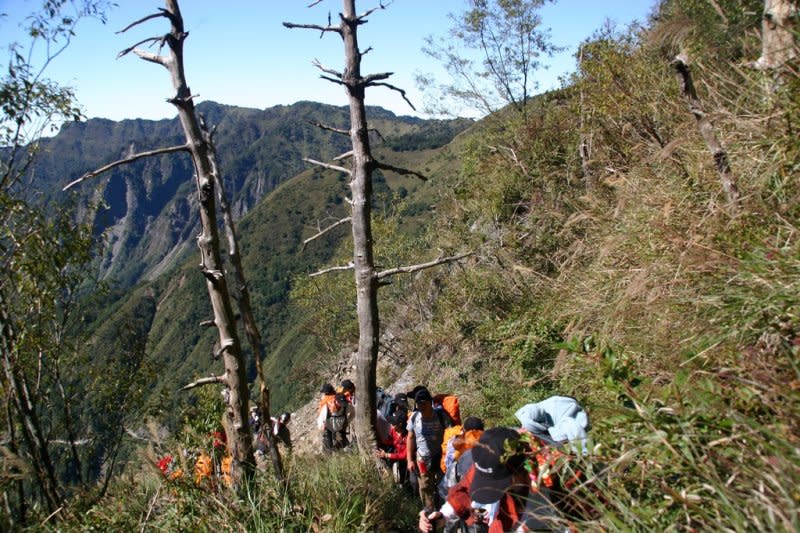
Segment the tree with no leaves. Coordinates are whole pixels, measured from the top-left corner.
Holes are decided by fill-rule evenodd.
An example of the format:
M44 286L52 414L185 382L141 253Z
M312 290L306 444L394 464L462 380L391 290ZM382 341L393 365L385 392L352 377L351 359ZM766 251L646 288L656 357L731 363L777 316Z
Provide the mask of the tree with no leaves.
M70 184L66 188L117 166L145 157L174 152L187 152L191 155L194 166L202 229L197 241L201 254L201 271L205 278L214 317L209 323L218 329L217 356L221 356L226 370L222 375L203 378L185 386L182 391L208 384L221 384L225 387L226 407L224 426L229 429L228 444L234 459L234 481L250 477L254 470L253 442L248 420L248 389L245 372L246 366L234 316L231 295L221 257L216 208L216 200L220 201L227 232L229 253L239 291L239 307L244 319L247 336L252 346L261 384L261 402L262 416L269 421L269 395L261 370L260 360L263 354L260 334L257 329L250 304L249 294L239 258L237 240L229 207L223 191L211 135L196 113L191 92L185 77L183 57L183 43L187 36L177 0L166 0L166 7L127 26L122 32L151 19L165 17L171 22L171 31L165 35L146 39L122 51L121 56L132 52L143 59L163 66L169 71L176 94L169 100L177 109L187 144L136 154L86 174ZM282 463L271 431L265 431L264 435L268 440L274 469L278 478L283 479ZM167 44L169 54L151 53L136 48L147 43Z
M325 129L351 138L352 151L337 157L336 161L351 159L350 168L308 159L308 162L349 175L351 215L313 236L318 237L344 222L351 222L353 241L353 260L349 265L327 269L323 272L353 268L355 275L359 339L356 363L356 387L360 392L355 415L355 431L360 453L366 457L375 458L373 451L376 447L376 406L375 402L376 376L380 331L377 294L379 286L385 278L403 272L413 272L463 258L470 254L439 258L426 263L377 272L374 262L371 217L372 189L372 172L379 169L426 178L418 173L379 162L372 156L365 106L365 88L382 86L399 92L409 104L404 91L386 82L392 73L361 75L361 59L370 49L363 51L358 46L357 27L367 22L367 17L377 10L385 8L382 4L359 15L356 13L355 0L343 0L343 8L338 25L314 25L283 23L288 28L303 28L338 34L344 43L345 55L345 66L342 72L315 63L322 72L322 79L344 86L349 102L351 126L349 131L321 125Z

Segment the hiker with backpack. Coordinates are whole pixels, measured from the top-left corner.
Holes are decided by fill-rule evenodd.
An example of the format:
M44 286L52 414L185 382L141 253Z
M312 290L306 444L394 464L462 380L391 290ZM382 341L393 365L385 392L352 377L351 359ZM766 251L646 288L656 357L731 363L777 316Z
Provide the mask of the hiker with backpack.
M463 426L453 426L459 429L458 434L453 436L443 444L444 455L442 460L444 474L438 485L439 496L444 502L450 489L458 483L466 472L470 469L473 463L471 449L478 441L484 430L484 424L481 419L474 417L468 417L464 422Z
M433 509L436 503L437 495L437 485L442 473L440 468L441 448L445 429L447 425L444 411L433 408L433 399L429 391L424 388L416 392L415 401L416 409L408 419L407 428L408 432L407 441L407 469L410 475L416 476L418 484L420 497L424 506L429 509Z
M354 408L342 393L338 393L334 395L326 395L321 405L317 421L317 425L322 434L322 443L323 451L328 452L334 450L343 449L349 445L348 435L348 429L355 412Z
M271 417L272 429L273 434L276 443L281 442L291 451L292 447L291 436L288 424L291 419L290 413L284 412L278 417Z
M376 388L376 428L379 444L383 445L385 449L392 444L390 434L393 423L389 420L392 420L396 414L398 418L402 418L404 427L408 416L408 401L405 393L399 393L393 396L388 392L380 387Z
M356 390L355 385L350 379L346 379L342 381L342 382L337 392L343 394L345 398L351 405L355 405L356 400L355 397Z
M515 415L524 429L546 444L555 445L569 444L570 449L574 453L588 454L587 433L591 428L588 416L582 405L574 398L567 396L551 396L539 402L527 404L516 411ZM580 452L577 448L580 443Z
M389 416L390 429L388 442L376 451L377 457L384 459L388 464L393 474L394 480L398 485L402 485L405 481L407 477L407 432L406 425L407 421L404 413L396 413Z
M556 525L557 513L549 498L551 486L544 480L548 475L545 468L540 471L540 464L549 464L549 451L546 446L540 448L537 439L523 436L513 428L499 427L485 431L468 453L472 455L473 464L456 485L450 489L445 503L436 513L426 509L419 514L419 530L425 532L433 531L436 525L444 526L447 531L486 531L490 533L499 533L509 531L550 530Z

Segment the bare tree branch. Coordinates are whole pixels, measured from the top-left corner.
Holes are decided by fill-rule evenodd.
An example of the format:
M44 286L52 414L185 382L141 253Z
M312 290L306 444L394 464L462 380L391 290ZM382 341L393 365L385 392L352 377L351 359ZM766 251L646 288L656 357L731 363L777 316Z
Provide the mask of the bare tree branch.
M315 1L308 5L307 8L311 8L321 3L324 0L315 0Z
M340 266L336 266L321 270L317 272L310 274L309 277L315 277L332 272L350 270L354 269L354 264L355 263L351 262L346 265Z
M382 86L398 92L400 93L402 97L411 108L416 111L415 107L408 98L406 94L406 91L400 88L388 83L382 82L376 82L372 83L367 84L373 87L378 86Z
M215 384L220 383L227 384L226 376L212 376L199 379L182 387L179 391L185 391L202 386L211 384Z
M391 77L395 73L391 72L383 72L385 73L380 73L368 75L362 79L362 83L366 86L370 86L374 82L387 79Z
M681 84L683 94L687 101L687 107L695 118L699 132L712 155L726 198L731 209L736 212L739 202L739 193L735 177L731 169L727 152L718 139L712 123L704 111L695 89L688 63L687 56L680 54L671 61Z
M293 29L297 28L302 29L312 29L320 31L324 34L326 32L333 32L341 35L341 28L334 26L324 26L312 24L299 24L287 22L283 22L282 25L289 29Z
M343 80L321 75L320 78L331 82L336 84L343 85L347 85Z
M351 170L343 167L322 162L313 159L307 158L303 158L303 161L326 168L332 170L345 173L349 175L351 174Z
M128 157L111 163L85 174L63 187L63 192L87 179L94 177L116 167L147 157L182 151L190 151L189 145L180 145L171 147L158 149L134 154Z
M416 177L424 181L428 181L428 177L418 172L403 168L390 165L380 162L375 162L375 166L380 169L397 173L403 175L411 175Z
M385 143L386 141L382 134L381 133L377 128L371 128L367 131L374 134L379 138L381 142Z
M131 23L124 28L116 32L116 34L121 34L134 27L147 21L152 19L161 17L165 17L169 18L169 15L168 11L162 8L159 8L159 12L151 14Z
M312 65L321 71L336 77L340 79L343 78L343 74L340 72L328 67L323 66L320 61L316 59L312 60Z
M501 145L494 146L492 145L486 145L489 149L495 152L503 152L507 154L510 160L514 162L514 164L520 168L524 175L524 176L529 177L528 169L522 161L518 157L514 149L510 147Z
M125 49L121 51L117 54L117 59L122 57L135 50L139 46L146 43L155 42L160 42L160 48L162 47L165 40L165 36L161 36L159 37L151 37L144 39Z
M314 235L308 238L303 241L303 248L304 250L307 244L329 232L335 228L343 224L350 222L353 219L350 217L346 217L319 231Z
M333 158L333 160L338 161L340 161L349 158L353 156L353 150L350 150Z
M400 273L411 273L436 266L446 263L454 262L474 254L471 250L470 252L448 257L441 257L435 260L425 263L388 269L378 273L374 276L379 280Z
M143 51L138 49L134 49L133 53L142 59L151 62L159 64L165 67L169 68L169 58L153 53Z
M358 20L360 24L362 20L369 16L376 11L385 9L387 7L381 2L379 2L379 5L357 16L357 20Z
M125 433L130 437L134 439L139 441L150 442L158 442L154 440L146 437L142 437L137 434L132 430L128 428L125 428Z
M342 135L349 136L349 131L344 129L337 128L330 126L317 122L311 121L310 123L315 126L321 129Z

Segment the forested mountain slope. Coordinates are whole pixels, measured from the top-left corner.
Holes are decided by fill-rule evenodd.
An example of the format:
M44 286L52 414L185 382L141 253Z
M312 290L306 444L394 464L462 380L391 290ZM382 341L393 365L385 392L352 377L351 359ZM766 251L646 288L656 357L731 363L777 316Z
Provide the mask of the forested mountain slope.
M101 276L126 288L143 279L151 280L186 258L186 253L194 248L198 216L192 197L194 191L190 159L183 155L166 155L145 159L119 167L81 186L77 192L84 216L91 217L96 235L104 234L107 240L101 267ZM240 218L281 183L304 169L303 157L330 158L347 150L347 139L313 127L313 123L324 122L335 127L343 127L348 116L346 108L307 102L258 110L204 102L197 107L211 127L216 127L216 143L225 185L235 216ZM41 151L32 172L31 189L38 191L44 203L64 200L61 188L84 173L136 152L182 144L182 133L177 119L156 121L91 119L85 122L66 124L56 136L41 143ZM468 125L468 121L428 121L412 117L399 117L378 107L372 110L373 126L391 139L396 149L422 149L434 144L440 145ZM421 145L418 138L434 138Z
M344 216L347 192L345 176L310 168L276 186L239 221L242 260L246 271L256 313L269 356L265 364L275 408L291 408L304 402L323 366L318 352L327 345L319 335L321 322L308 318L306 308L289 304L289 293L297 279L308 279L307 274L324 267L335 257L340 243L349 239L346 225L305 247L303 241L334 220ZM178 393L180 387L215 371L213 332L198 325L212 316L202 277L197 272L197 259L190 253L177 266L129 290L120 286L99 303L99 309L86 314L85 331L91 335L95 328L129 319L118 310L147 294L158 303L151 308L150 327L143 332L149 361L159 370L145 392L149 411L161 412L161 422L172 425L180 419L182 410L192 403L193 393ZM436 176L455 169L453 150L440 146L467 125L469 121L421 121L415 118L395 122L384 118L388 113L375 109L377 117L374 123L384 139L375 139L378 153L390 164L411 168ZM401 222L401 232L412 238L426 222L431 209L432 185L413 177L377 173L374 187L376 213ZM167 202L173 206L177 202L187 205L187 211L169 223L184 225L189 240L175 244L194 252L192 215L188 207L189 198L180 196ZM328 294L328 298L338 295L337 305L350 310L348 284L346 280L341 288ZM303 164L296 146L282 155L284 165L293 167ZM301 149L303 156L321 158L312 145ZM317 104L297 104L332 111L339 109ZM221 147L231 148L220 130L218 134ZM250 359L248 374L251 381L255 374L254 362ZM298 129L318 129L310 124L300 124ZM221 165L225 176L231 175L223 161ZM265 165L264 159L257 159L256 168ZM335 146L328 146L323 152L333 153ZM335 329L353 331L346 324ZM291 154L296 154L297 161L288 161ZM154 228L150 240L159 235ZM138 248L146 248L147 239ZM182 189L190 190L187 182Z

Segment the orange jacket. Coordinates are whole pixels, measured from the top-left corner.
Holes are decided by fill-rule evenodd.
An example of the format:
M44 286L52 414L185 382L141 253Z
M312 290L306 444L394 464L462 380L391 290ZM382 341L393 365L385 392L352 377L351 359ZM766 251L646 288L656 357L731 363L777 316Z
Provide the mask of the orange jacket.
M194 475L195 484L200 484L206 479L210 480L213 473L213 462L211 456L203 452L201 452L195 464L195 477Z

